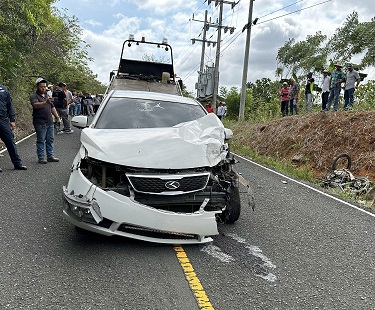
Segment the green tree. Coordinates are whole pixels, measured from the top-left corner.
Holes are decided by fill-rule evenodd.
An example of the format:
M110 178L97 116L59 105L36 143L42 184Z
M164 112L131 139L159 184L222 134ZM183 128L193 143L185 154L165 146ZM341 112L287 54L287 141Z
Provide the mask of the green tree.
M276 70L276 74L279 76L288 78L293 77L298 81L301 76L305 76L306 72L313 71L321 71L325 66L327 58L328 52L325 41L328 38L319 31L314 35L308 35L305 41L296 42L295 38L290 38L278 51L276 58L279 64L278 68Z

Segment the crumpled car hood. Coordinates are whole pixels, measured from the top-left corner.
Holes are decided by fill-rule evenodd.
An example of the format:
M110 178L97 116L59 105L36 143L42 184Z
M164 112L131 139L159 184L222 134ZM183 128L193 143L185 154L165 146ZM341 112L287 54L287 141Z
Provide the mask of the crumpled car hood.
M179 124L173 127L167 128L123 129L103 129L87 128L83 129L81 136L81 142L88 152L88 156L100 160L121 165L143 168L168 169L182 169L217 165L227 154L226 148L223 147L225 134L224 127L219 119L215 115L211 113L197 120Z

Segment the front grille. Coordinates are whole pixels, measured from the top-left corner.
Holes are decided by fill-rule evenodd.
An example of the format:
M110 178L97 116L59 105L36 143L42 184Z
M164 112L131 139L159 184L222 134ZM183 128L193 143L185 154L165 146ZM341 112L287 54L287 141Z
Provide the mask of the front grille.
M207 185L209 178L209 173L198 173L200 174L180 175L153 175L127 174L127 177L134 190L141 193L161 195L172 195L189 193L199 191L204 189Z
M137 235L147 237L163 239L173 239L194 240L198 240L197 235L191 234L186 234L170 232L163 231L159 230L155 230L124 223L120 225L120 227L116 230L120 231Z

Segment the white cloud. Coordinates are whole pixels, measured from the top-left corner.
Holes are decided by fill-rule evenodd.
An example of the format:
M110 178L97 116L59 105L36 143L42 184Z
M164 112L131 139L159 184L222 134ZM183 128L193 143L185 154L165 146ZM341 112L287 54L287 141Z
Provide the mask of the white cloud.
M90 63L90 68L104 84L108 82L109 72L117 67L123 41L128 38L128 34L134 34L135 38L145 37L150 41L161 41L163 37L167 37L174 51L176 72L180 77L185 78L184 82L190 91L194 91L201 55L201 42L191 43L191 39L199 37L203 23L191 20L194 12L194 20L203 20L205 8L213 16L211 21L215 23L218 13L214 5L207 7L206 3L202 5L196 1L176 0L112 0L109 7L103 3L95 7L91 6L92 11L89 16L91 20L102 25L100 31L93 22L83 34L83 39L91 45L89 56L94 58L94 62ZM324 4L311 7L323 1L315 0L303 1L274 13L268 14L295 2L291 0L278 1L264 0L254 2L253 18L260 17L258 24L252 27L250 48L248 80L253 82L257 79L265 77L275 80L276 60L277 51L289 38L293 38L297 41L306 39L306 35L314 35L318 30L329 37L344 23L347 16L354 11L358 11L360 21L368 21L372 18L375 11L375 0L363 0L355 2L351 0L331 1ZM248 19L248 1L241 1L232 11L229 4L224 4L223 24L236 27L235 33L231 35L227 34L222 34L222 56L220 60L220 85L228 88L232 86L241 87L246 32L240 34L236 40L229 44L242 29ZM206 63L211 63L215 61L216 50L212 47L206 47L205 58ZM214 41L217 39L212 27L207 34L207 39ZM365 70L372 80L375 76L375 68L369 68ZM305 7L310 7L297 13L278 18L277 17ZM74 0L59 0L61 7L69 7L68 2ZM110 19L102 17L105 12L115 18ZM83 13L83 18L89 17ZM74 12L75 15L81 12Z
M151 10L156 13L161 14L165 14L171 11L175 11L182 8L185 10L189 10L194 8L195 2L196 1L176 0L156 0L158 1L152 0L130 0L128 1L132 3L138 7L142 10Z

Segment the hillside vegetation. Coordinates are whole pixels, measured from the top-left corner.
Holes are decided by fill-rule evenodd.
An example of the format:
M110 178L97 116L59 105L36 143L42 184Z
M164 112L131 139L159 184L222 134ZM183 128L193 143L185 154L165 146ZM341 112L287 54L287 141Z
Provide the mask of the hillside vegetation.
M351 156L352 162L350 170L355 177L367 177L374 185L375 177L375 111L352 111L350 112L316 112L308 114L290 116L273 120L267 122L253 124L249 122L226 122L226 126L233 130L234 136L230 143L233 151L250 156L261 156L265 162L268 157L278 170L283 164L293 170L293 174L313 182L325 177L332 169L332 161L338 154L346 153ZM288 168L282 170L288 173Z

